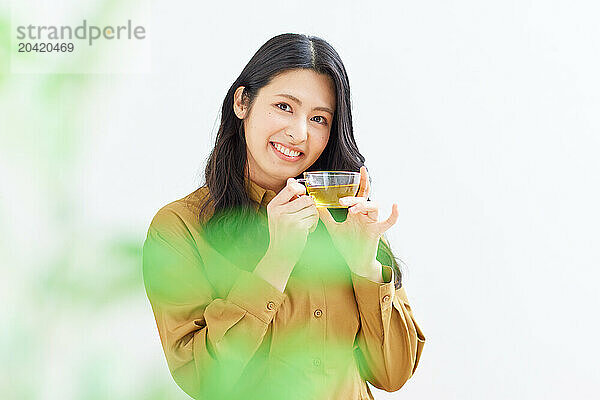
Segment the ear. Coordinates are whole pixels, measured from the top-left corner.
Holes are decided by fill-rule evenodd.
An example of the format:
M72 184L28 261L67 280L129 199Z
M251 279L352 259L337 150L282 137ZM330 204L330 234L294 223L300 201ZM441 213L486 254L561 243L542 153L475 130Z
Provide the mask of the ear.
M244 86L239 86L234 93L233 108L234 112L239 119L244 119L246 115L247 111L247 106L244 101L243 96L243 92L245 88Z

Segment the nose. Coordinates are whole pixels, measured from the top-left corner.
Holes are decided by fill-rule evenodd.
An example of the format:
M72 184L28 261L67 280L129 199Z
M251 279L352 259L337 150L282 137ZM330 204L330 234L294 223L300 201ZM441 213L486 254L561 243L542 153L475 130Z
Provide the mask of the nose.
M286 131L287 135L291 137L292 144L298 144L306 141L308 133L308 125L305 118L296 118Z

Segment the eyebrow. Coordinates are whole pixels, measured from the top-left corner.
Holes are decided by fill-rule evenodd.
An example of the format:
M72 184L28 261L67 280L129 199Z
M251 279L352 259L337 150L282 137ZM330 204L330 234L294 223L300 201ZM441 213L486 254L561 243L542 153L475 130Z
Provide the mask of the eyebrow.
M277 94L277 96L281 96L286 97L294 101L300 105L302 105L302 102L296 97L290 94L284 93L279 93L281 94ZM334 113L334 111L328 107L315 107L314 110L326 111L333 115Z

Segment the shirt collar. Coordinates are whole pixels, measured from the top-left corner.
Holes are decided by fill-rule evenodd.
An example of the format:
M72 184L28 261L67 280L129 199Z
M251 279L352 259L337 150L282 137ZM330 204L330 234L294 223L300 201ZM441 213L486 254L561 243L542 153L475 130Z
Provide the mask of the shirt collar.
M246 188L248 192L250 198L254 204L253 204L255 211L258 211L261 206L263 206L266 208L267 205L277 194L273 191L262 187L250 179L246 175L245 180Z

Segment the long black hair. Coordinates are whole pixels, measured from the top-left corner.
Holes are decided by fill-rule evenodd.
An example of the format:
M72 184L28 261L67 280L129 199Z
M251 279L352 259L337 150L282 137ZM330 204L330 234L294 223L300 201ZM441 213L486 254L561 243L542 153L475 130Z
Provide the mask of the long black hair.
M271 38L259 48L230 87L222 104L221 119L214 146L208 158L205 170L205 184L209 189L200 211L200 219L210 202L214 212L206 225L219 234L221 243L233 243L226 238L232 234L257 237L250 226L264 230L266 224L258 222L252 209L252 203L245 186L245 178L248 174L246 144L243 121L236 116L233 109L235 91L240 85L244 87L242 98L250 113L256 96L260 89L270 83L272 79L281 73L295 69L309 69L330 77L335 85L336 105L328 142L320 157L306 171L333 170L358 171L366 159L359 151L354 138L352 121L349 80L344 66L336 50L327 42L319 37L300 34L286 33ZM401 273L398 262L386 241L380 240L376 258L383 264L392 266L395 272L395 288L401 288ZM262 235L263 245L252 255L240 253L238 261L256 265L267 246ZM334 218L339 221L345 218L348 209L330 209Z

